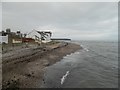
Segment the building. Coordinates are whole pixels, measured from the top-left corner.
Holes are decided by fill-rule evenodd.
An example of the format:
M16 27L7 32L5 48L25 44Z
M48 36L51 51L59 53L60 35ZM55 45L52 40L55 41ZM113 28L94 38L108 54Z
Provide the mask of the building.
M36 43L40 43L38 44L50 42L51 40L52 33L49 31L40 31L32 30L30 33L26 34L23 35L20 31L14 32L10 32L12 31L8 28L7 30L6 28L6 32L4 31L0 32L1 43L6 43L10 45L21 43L29 42Z
M49 31L38 31L35 30L31 31L31 32L27 34L27 38L31 38L35 40L35 42L40 43L46 43L51 41L51 39L52 33Z
M0 34L0 44L4 43L8 44L8 35L4 36L1 36Z
M52 32L48 31L36 31L40 34L41 38L40 36L41 42L46 43L51 41Z
M29 42L27 43L31 42L35 42L35 40L31 38L22 38L22 42L24 43Z
M0 33L0 44L4 43L8 44L8 36L6 32L2 31Z
M22 33L20 31L14 32L10 32L12 31L8 28L7 30L6 28L6 32L4 31L0 32L0 43L5 43L11 45L15 43L22 43Z
M33 31L29 32L23 40L25 42L33 42L34 41L36 43L41 43L40 39L40 35L37 31L36 33L36 30L31 30Z

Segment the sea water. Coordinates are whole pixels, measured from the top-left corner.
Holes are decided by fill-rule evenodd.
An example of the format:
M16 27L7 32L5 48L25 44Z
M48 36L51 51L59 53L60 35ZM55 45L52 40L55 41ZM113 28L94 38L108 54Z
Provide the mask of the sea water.
M76 51L76 52L66 56L59 62L58 62L55 64L46 68L46 71L44 76L44 80L45 80L42 86L44 88L117 88L118 86L118 43L116 42L109 42L91 41L75 41L72 43L76 43L82 46L83 48L83 49ZM66 73L70 72L69 73L69 74Z

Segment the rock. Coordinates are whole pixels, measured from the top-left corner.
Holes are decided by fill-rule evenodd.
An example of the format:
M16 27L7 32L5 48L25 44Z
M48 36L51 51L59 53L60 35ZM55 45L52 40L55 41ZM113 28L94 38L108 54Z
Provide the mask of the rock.
M31 74L24 74L28 77L31 77Z
M44 63L44 66L49 66L50 64L51 63L48 62Z

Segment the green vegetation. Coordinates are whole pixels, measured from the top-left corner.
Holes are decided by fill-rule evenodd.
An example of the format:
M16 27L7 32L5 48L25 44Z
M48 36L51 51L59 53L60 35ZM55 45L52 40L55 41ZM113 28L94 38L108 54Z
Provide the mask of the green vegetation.
M46 45L50 45L55 44L60 42L58 41L52 41L54 40L51 41L47 43L46 44Z

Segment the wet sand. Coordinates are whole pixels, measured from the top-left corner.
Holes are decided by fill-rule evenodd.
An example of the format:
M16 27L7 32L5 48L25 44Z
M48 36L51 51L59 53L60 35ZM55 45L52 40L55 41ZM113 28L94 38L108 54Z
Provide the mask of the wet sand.
M78 45L71 43L60 42L55 44L47 45L44 47L36 47L32 46L27 48L23 48L16 50L12 51L2 54L2 78L3 76L2 84L3 88L38 88L40 87L40 83L42 83L43 79L44 71L45 67L49 66L59 61L66 55L74 52L80 49L81 48L80 45Z

